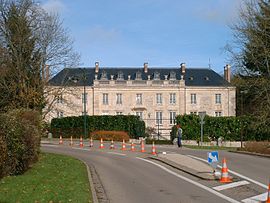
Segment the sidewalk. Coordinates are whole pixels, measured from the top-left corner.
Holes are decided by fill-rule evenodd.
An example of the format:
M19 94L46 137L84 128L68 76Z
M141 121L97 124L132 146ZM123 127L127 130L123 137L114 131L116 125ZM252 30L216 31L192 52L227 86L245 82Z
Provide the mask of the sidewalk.
M154 159L164 163L171 166L172 167L185 172L201 179L208 180L216 180L216 178L213 173L213 168L211 167L207 164L201 161L192 158L188 156L175 153L172 153L168 154L159 154L156 156L151 157L151 159Z

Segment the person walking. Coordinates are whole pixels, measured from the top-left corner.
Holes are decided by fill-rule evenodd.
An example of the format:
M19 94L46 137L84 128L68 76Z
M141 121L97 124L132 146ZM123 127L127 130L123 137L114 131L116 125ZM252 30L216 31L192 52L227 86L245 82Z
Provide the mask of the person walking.
M182 141L181 143L182 137L182 132L183 132L181 127L178 123L177 128L177 143L179 148L182 147Z

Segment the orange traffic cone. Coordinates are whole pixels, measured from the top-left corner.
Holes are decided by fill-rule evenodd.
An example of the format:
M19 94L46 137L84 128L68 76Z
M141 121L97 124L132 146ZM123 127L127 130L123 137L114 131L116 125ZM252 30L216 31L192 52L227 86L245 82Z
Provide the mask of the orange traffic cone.
M83 139L84 138L80 137L80 147L83 147Z
M145 149L144 142L145 141L141 140L141 152L145 152Z
M70 140L70 146L73 146L73 139L71 135Z
M63 144L63 140L61 135L60 134L59 144Z
M231 178L229 177L228 170L226 162L226 161L225 157L222 162L223 162L223 164L221 172L221 177L220 182L223 183L227 183L232 182Z
M126 146L125 141L123 138L122 146L121 150L126 150Z
M114 145L114 141L112 139L111 142L110 149L115 149Z
M105 148L103 143L103 139L101 137L100 142L100 147L98 148L102 149Z
M268 189L268 193L266 203L270 203L270 180L269 182Z
M92 147L93 147L93 141L92 136L90 139L89 146Z
M131 150L129 151L134 151L132 152L137 151L135 149L135 145L132 141L131 144Z
M152 147L152 155L156 155L156 148L153 140Z

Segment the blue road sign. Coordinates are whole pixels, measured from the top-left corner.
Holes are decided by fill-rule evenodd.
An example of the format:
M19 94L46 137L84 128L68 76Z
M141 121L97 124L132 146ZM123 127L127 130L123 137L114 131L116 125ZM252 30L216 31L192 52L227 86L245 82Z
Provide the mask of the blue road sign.
M218 157L219 159L218 152L216 151L211 151L213 152L208 152L208 163L211 164L211 163L218 162Z

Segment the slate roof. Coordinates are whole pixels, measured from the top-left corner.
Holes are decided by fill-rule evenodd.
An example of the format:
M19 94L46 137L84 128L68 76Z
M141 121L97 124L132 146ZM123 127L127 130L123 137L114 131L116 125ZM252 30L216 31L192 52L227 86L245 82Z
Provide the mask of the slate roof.
M151 81L154 77L154 73L159 73L161 81L165 79L165 75L168 75L168 79L170 79L170 74L174 71L177 80L181 79L181 68L156 68L148 67L148 72L145 74L142 67L138 68L107 68L99 67L98 79L100 79L103 72L105 71L107 74L107 79L110 80L112 74L114 76L114 80L116 80L120 70L123 74L124 80L128 80L128 74L131 80L135 80L137 71L141 73L142 80L147 80L149 75L151 75ZM187 68L184 77L186 86L213 86L217 87L222 86L230 86L232 85L217 73L211 69L207 68ZM56 75L49 81L49 85L56 86L60 86L64 84L70 85L74 85L74 79L76 79L76 85L83 86L84 84L83 76L85 70L86 82L85 86L92 86L95 78L95 68L65 68Z

